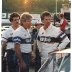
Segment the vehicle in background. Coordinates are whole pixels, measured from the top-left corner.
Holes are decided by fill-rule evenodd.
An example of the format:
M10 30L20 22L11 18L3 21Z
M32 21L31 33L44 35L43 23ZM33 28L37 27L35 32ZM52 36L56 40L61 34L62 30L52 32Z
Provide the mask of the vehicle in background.
M4 31L8 29L9 28L11 27L9 26L2 26L1 29L1 31Z
M2 26L1 29L1 34L6 30L11 27L9 26Z

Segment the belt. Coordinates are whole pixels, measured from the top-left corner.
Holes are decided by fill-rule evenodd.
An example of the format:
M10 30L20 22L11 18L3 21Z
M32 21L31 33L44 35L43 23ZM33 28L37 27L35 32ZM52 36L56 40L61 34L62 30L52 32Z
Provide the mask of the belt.
M9 54L12 54L16 52L12 49L8 49L5 51Z
M30 55L32 53L30 52L28 53L21 53L25 55Z

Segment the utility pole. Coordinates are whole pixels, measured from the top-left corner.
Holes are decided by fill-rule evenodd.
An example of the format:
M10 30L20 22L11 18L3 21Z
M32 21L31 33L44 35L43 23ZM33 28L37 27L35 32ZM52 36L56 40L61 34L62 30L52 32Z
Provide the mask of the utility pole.
M57 1L59 0L56 0L56 16L57 14Z

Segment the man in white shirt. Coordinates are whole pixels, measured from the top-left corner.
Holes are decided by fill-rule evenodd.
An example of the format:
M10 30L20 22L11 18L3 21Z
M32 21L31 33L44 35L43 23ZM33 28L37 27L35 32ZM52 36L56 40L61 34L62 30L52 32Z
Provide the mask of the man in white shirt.
M68 43L70 42L68 38L65 33L64 33L58 28L57 28L51 24L51 14L48 12L46 11L41 14L41 19L44 24L44 26L39 29L38 38L37 44L39 49L39 51L41 54L41 62L42 64L49 58L48 55L49 52L59 49L59 50L65 48ZM52 66L53 65L49 66L52 67ZM50 71L51 72L52 68ZM49 71L48 70L48 72L49 72Z
M14 49L14 45L13 40L12 41L14 31L19 27L19 21L20 17L18 13L14 12L10 15L9 21L10 19L11 25L11 27L4 32L3 31L2 38L2 53L4 56L5 52L4 52L6 49L7 53L7 59L8 71L11 72L18 72L18 67L17 63L18 65L17 60ZM6 69L3 69L5 67L1 68L4 70L4 72L6 72Z
M21 26L15 31L13 40L15 44L15 51L17 56L19 60L19 62L20 72L29 72L30 58L31 52L32 54L31 41L31 36L29 31L30 25L31 27L32 16L29 14L24 13L21 15L20 22Z

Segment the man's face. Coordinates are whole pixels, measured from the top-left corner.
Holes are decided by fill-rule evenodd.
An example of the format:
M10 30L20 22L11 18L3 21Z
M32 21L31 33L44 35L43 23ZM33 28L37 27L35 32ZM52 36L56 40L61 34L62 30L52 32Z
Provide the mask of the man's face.
M11 25L18 26L19 24L19 19L20 21L19 17L13 17L13 19L11 23L13 24Z
M51 16L45 16L43 21L44 25L44 26L48 27L50 25L51 21Z
M63 18L59 16L60 21L61 19Z
M28 19L30 20L26 20L26 22L23 22L23 26L27 29L29 29L30 28L32 23L31 24L32 19Z

